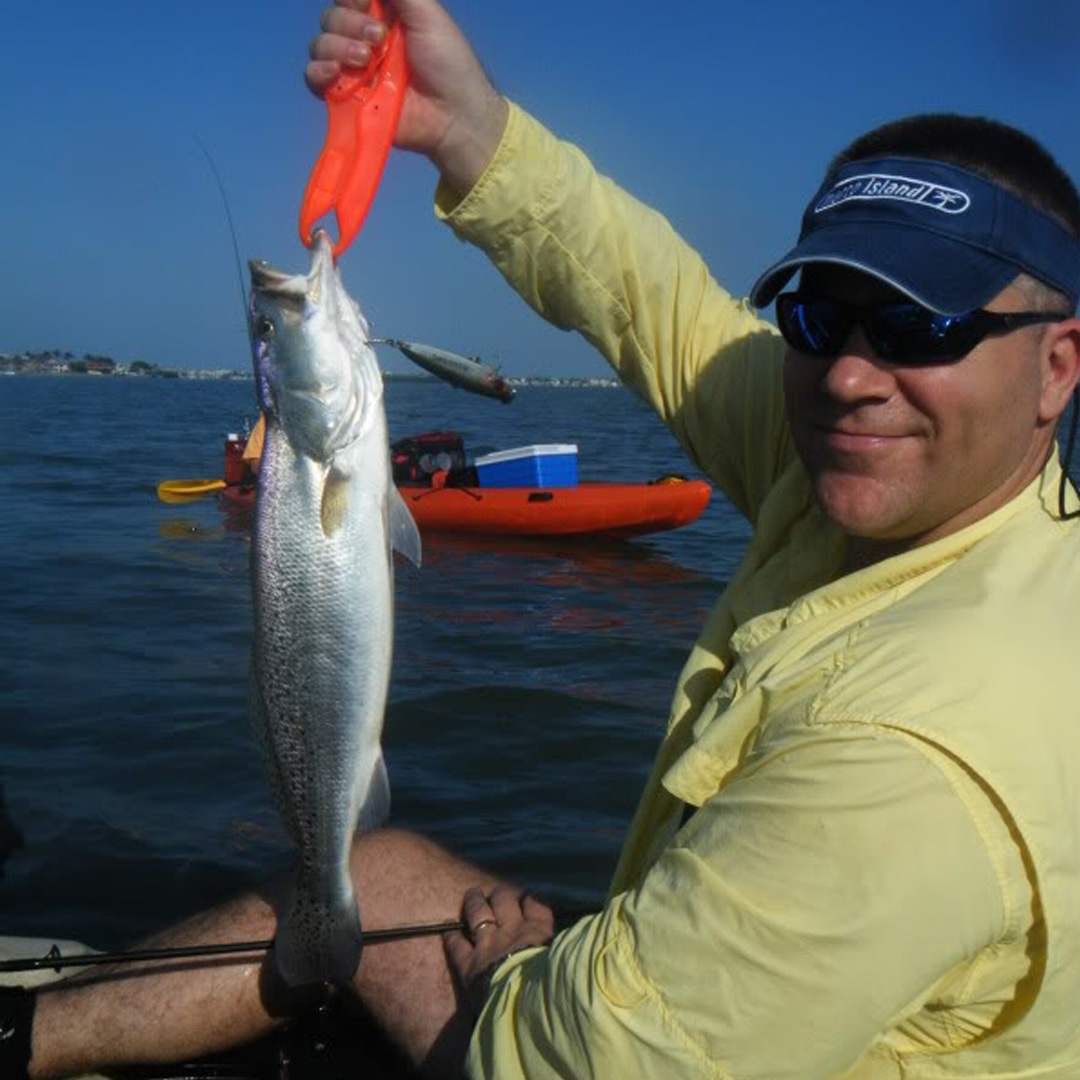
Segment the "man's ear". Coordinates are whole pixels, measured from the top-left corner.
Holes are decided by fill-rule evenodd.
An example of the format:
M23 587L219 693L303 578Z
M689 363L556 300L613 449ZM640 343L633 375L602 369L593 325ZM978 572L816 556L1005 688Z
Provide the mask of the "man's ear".
M1043 362L1043 380L1040 400L1039 417L1043 422L1054 422L1062 415L1080 377L1080 319L1070 318L1050 325L1045 332L1041 345Z

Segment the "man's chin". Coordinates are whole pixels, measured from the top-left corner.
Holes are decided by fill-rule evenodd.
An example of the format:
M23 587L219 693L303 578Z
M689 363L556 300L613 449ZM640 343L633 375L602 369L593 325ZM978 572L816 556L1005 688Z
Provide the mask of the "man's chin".
M862 541L892 543L903 539L910 532L903 527L910 519L910 508L900 507L895 494L874 478L844 474L821 474L815 481L815 495L819 507L828 519L844 534Z

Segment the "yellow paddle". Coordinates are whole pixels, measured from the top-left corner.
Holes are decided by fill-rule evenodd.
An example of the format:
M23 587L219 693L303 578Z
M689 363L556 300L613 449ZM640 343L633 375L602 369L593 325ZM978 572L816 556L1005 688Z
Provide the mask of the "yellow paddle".
M157 494L160 501L170 504L189 502L202 496L223 490L229 486L225 480L219 479L178 479L162 481L157 488Z

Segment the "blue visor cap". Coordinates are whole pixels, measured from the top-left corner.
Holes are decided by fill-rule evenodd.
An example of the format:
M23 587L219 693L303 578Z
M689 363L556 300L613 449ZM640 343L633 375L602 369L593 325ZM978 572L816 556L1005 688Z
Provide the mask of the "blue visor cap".
M1023 271L1068 296L1074 310L1080 290L1080 246L1061 225L1028 205L1003 188L963 168L936 161L905 157L883 157L849 162L830 175L805 210L798 245L762 274L751 290L751 302L758 307L768 306L798 268L814 262L847 265L881 280L934 311L955 315L984 306Z

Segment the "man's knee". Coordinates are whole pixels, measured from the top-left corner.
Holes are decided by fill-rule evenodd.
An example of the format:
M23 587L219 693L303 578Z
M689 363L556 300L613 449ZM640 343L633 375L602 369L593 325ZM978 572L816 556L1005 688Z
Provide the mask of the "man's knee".
M439 844L418 833L400 829L388 828L359 834L354 841L351 856L351 868L365 921L371 925L395 923L420 918L436 920L455 919L460 916L461 902L466 889L477 886L489 891L502 882L497 876L452 854Z

